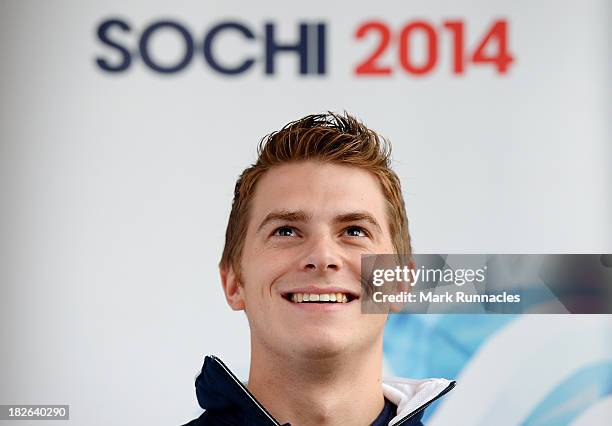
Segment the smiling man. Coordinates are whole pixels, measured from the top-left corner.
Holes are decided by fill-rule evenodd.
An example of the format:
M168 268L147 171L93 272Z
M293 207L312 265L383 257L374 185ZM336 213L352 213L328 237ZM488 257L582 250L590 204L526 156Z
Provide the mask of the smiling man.
M246 312L251 332L251 358L248 384L242 384L218 358L209 355L196 382L198 401L206 411L188 425L289 425L293 426L328 425L420 425L423 411L431 402L451 390L455 383L444 379L413 380L405 379L382 380L382 343L386 314L363 314L360 303L366 295L361 285L361 254L411 254L408 226L399 180L390 167L390 145L352 116L329 113L308 116L291 123L261 141L257 162L243 172L236 185L220 267L221 279L227 302L232 309Z

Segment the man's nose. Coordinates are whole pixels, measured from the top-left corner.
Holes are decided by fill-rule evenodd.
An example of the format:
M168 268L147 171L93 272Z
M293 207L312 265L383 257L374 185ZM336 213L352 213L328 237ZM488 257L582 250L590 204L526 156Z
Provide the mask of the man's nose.
M304 256L301 261L300 268L303 270L310 270L322 272L329 270L339 270L343 264L340 249L331 236L320 236L318 237L313 237L309 244L307 246Z

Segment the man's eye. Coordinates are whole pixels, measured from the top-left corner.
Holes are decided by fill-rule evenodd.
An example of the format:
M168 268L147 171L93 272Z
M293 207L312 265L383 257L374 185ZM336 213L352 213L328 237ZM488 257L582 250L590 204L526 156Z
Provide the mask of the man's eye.
M285 226L277 228L272 235L277 236L288 237L295 236L295 229L291 227L290 227Z
M363 228L359 227L349 227L344 231L346 232L348 236L355 237L367 237L368 235L366 231Z

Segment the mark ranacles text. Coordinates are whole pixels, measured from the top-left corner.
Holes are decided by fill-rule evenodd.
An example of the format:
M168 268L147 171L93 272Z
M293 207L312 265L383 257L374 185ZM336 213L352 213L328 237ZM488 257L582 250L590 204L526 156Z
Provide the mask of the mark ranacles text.
M409 291L394 292L390 294L386 294L381 291L374 291L372 300L377 303L445 303L449 304L462 303L520 303L520 294L510 294L505 291L495 294L477 294L469 292L459 291L447 285L453 284L460 287L466 284L483 283L486 279L486 266L476 269L463 268L452 269L448 268L444 269L412 268L405 266L397 266L391 269L375 269L372 274L371 284L378 289L385 284L392 284L402 283L407 284L411 287L415 287L419 283L429 283L439 286L436 291L432 290L414 293Z

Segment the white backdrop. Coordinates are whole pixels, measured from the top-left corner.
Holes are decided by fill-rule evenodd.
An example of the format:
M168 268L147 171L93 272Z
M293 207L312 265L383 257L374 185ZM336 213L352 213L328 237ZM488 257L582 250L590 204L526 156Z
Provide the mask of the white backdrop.
M5 1L0 2L0 121L0 186L2 190L0 265L1 375L0 404L71 404L71 425L180 424L199 414L192 382L205 354L216 353L244 377L248 368L248 327L243 315L231 311L224 303L216 270L236 177L254 159L256 144L262 136L303 115L328 110L352 112L392 141L396 169L402 179L416 252L426 253L612 253L611 140L611 7L609 1L389 1L337 3L315 0L299 5L288 2L139 2ZM230 65L251 54L258 60L247 73L231 77L218 74L207 65L199 47L185 70L168 76L150 70L136 54L127 72L107 73L96 64L96 57L120 63L118 51L100 42L96 33L101 22L113 18L129 21L131 32L113 31L113 38L134 52L143 30L153 22L172 19L187 27L198 44L213 25L227 21L239 21L257 36L250 42L233 33L217 41L214 54ZM275 74L265 76L262 62L264 22L273 22L281 41L295 41L299 22L326 24L326 74L299 76L295 54L280 55ZM495 19L507 20L509 49L515 59L506 75L497 74L493 66L467 65L463 76L451 72L451 44L441 22L457 18L466 24L466 45L471 52ZM397 31L415 18L429 22L439 34L438 63L433 71L420 78L406 74L397 64ZM357 76L353 70L377 45L374 34L359 41L353 34L362 23L374 19L385 22L396 34L380 61L393 67L392 76ZM162 30L151 39L150 49L161 64L180 60L183 45L175 32ZM526 327L524 340L538 339Z

